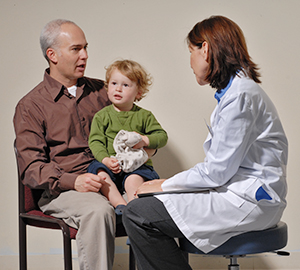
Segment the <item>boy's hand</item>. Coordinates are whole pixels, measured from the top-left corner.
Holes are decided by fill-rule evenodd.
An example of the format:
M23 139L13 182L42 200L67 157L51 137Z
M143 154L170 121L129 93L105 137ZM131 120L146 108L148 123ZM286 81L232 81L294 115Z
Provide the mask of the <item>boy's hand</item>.
M117 159L113 158L105 157L102 161L102 163L108 167L114 174L117 174L121 172L121 168Z
M134 146L133 145L133 149L138 149L146 147L149 145L149 138L147 136L143 135L141 135L142 139L142 141L141 141Z

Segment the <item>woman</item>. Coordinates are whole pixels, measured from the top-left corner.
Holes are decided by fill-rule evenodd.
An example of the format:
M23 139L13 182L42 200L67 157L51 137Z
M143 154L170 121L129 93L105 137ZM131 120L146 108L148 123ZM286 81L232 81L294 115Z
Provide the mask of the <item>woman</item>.
M278 223L286 205L286 172L288 143L276 110L268 97L259 86L260 80L257 66L251 61L243 33L237 24L227 18L220 16L214 16L196 24L187 36L187 41L191 55L191 66L199 85L209 84L216 90L215 97L218 103L211 117L211 125L208 136L204 144L205 160L189 170L179 173L168 179L153 180L144 184L139 188L138 193L181 190L193 188L207 188L208 191L196 193L167 194L137 199L128 204L123 217L124 223L140 269L191 269L183 257L174 240L177 237L185 237L205 253L209 252L219 246L233 236L248 231L266 229Z

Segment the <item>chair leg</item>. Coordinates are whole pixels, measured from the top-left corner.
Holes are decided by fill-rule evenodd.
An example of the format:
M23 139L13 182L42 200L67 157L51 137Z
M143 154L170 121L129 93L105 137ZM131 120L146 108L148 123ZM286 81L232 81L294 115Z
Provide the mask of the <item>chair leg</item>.
M237 257L233 256L231 256L227 258L231 259L230 260L230 264L228 266L228 270L240 270L239 265L237 261Z
M26 230L26 225L22 218L19 218L19 269L22 270L27 270L27 253Z
M65 270L72 270L72 252L71 243L71 239L63 233L63 237L64 251L64 266Z

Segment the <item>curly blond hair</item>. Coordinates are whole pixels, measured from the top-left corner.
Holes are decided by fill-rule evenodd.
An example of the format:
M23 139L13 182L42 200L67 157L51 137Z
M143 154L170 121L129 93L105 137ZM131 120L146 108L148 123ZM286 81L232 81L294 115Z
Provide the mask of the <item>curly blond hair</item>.
M105 84L106 90L110 80L112 72L116 69L121 72L121 73L132 81L136 83L138 87L142 94L141 95L136 101L139 101L146 96L146 95L149 91L149 88L152 84L152 78L150 74L138 63L134 61L125 59L126 60L118 60L113 63L108 67L106 69L106 80Z

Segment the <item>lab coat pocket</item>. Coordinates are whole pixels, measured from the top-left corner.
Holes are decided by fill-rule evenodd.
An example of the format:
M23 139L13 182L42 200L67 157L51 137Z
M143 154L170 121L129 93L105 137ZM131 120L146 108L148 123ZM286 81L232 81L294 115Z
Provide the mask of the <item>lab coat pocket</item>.
M224 197L224 199L228 200L228 201L236 207L240 208L244 203L245 201L245 199L239 196L230 190L224 187L220 187L216 189L219 194Z
M223 187L224 189L228 189L228 192L226 192L226 197L228 197L232 203L238 207L242 207L242 205L246 202L256 205L257 203L255 199L255 194L256 190L262 185L257 181L257 178L249 178L242 181L237 181L235 180L241 178L240 176L236 175L236 179L231 179L233 180L232 181L227 187Z
M276 198L277 196L270 190L268 188L258 177L253 184L248 187L245 191L245 198L248 200L257 204L257 203L261 204L268 203L274 203L277 201Z

